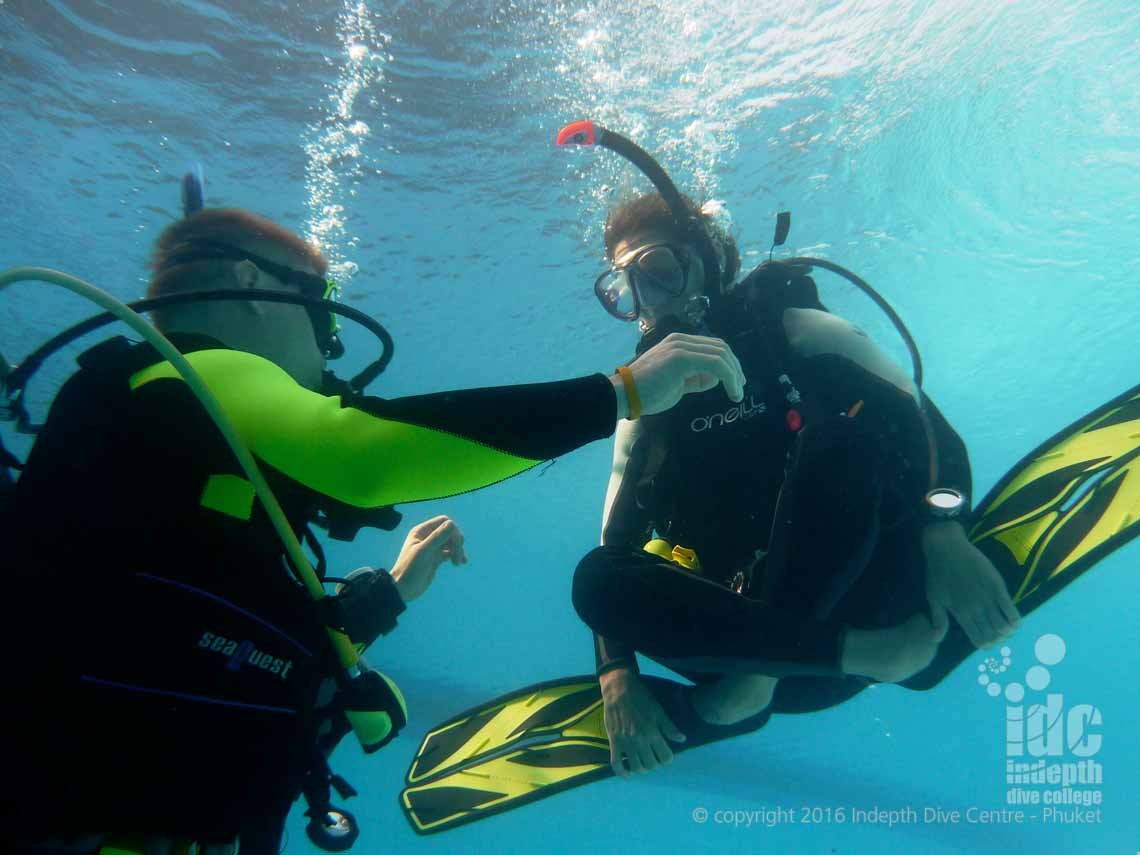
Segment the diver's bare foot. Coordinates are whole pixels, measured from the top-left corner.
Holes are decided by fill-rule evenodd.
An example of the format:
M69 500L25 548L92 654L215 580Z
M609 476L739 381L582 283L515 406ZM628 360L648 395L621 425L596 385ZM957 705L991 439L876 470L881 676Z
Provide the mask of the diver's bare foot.
M765 675L726 675L716 682L702 684L691 690L690 701L698 716L707 723L720 726L732 725L759 713L771 703L778 678Z

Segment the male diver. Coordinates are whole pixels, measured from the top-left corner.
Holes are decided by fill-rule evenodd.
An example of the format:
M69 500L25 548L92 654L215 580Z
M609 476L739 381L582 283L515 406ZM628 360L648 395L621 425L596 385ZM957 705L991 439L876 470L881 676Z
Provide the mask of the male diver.
M739 733L762 726L773 711L807 711L839 703L870 682L903 682L930 664L953 616L976 646L988 646L1012 634L1020 619L999 572L968 539L959 519L969 506L970 472L965 446L914 382L855 326L822 308L811 278L798 266L769 261L736 283L740 255L731 236L689 198L682 196L647 154L610 131L611 146L643 168L662 192L637 197L610 212L603 237L610 268L595 280L595 293L609 314L640 326L638 353L676 331L723 337L742 361L746 379L744 400L734 403L715 390L692 396L671 412L619 424L603 518L602 545L583 558L574 576L573 605L595 633L596 662L615 773L645 772L673 759L669 742L684 742L686 729L732 728ZM662 700L639 677L636 652L648 656L697 683L695 687Z
M8 652L3 838L12 847L92 852L118 834L142 834L152 849L185 838L223 850L237 840L243 853L277 853L286 813L303 790L313 817L325 820L330 787L346 797L352 788L330 772L325 757L349 728L353 706L326 679L337 670L327 631L331 627L362 647L393 629L406 604L425 592L442 562L466 563L463 536L451 520L441 516L413 528L390 573L379 570L334 580L308 527L314 522L354 534L362 523L394 528L394 504L449 496L498 482L611 433L617 420L634 412L659 413L686 395L723 384L731 401L742 401L743 370L725 343L703 336L673 335L628 369L559 382L458 391L390 400L367 397L322 376L326 357L338 348L327 310L267 300L261 294L327 296L326 261L316 248L268 219L239 209L194 212L163 231L154 254L150 296L193 293L204 299L162 309L154 319L204 379L267 476L291 528L309 542L324 582L340 581L339 595L313 603L298 580L262 505L215 425L177 372L149 345L113 338L79 356L80 369L61 389L18 480L5 493L7 566L26 580L22 595L10 597L3 641ZM403 698L385 677L378 707L391 727L372 746L382 745L404 722ZM250 299L207 300L218 289L248 291Z

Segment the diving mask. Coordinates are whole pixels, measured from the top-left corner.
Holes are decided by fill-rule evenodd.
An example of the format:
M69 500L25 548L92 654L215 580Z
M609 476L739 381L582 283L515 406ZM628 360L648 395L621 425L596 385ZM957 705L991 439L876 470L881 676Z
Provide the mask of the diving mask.
M607 312L618 319L632 321L640 317L642 305L652 305L684 294L692 261L685 251L665 243L652 243L627 253L596 279L594 289L597 297Z

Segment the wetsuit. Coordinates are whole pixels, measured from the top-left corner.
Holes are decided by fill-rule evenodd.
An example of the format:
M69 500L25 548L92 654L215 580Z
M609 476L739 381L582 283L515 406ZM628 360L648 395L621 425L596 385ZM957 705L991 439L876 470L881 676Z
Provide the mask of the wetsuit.
M840 665L843 625L871 627L894 624L925 607L923 558L919 539L924 493L933 486L954 487L969 496L970 472L964 445L925 395L921 410L912 394L842 354L828 352L815 341L789 340L783 323L787 308L821 309L812 281L777 264L762 266L707 315L707 334L724 336L742 362L747 381L742 402L734 405L720 388L689 397L670 412L644 419L629 455L604 530L603 545L583 558L574 577L573 598L580 616L594 630L598 673L623 664L635 668L638 651L699 682L733 671L779 676L774 711L804 711L830 706L858 692L868 681L842 675ZM697 553L699 573L641 550L653 533Z
M282 545L219 431L173 369L149 348L117 339L87 353L57 397L13 493L4 533L9 591L3 624L6 671L4 762L5 835L102 831L182 835L203 841L226 841L241 833L242 852L277 852L284 819L315 759L318 686L337 667L312 603L284 560ZM199 337L174 338L219 399L264 471L295 531L322 516L454 495L497 482L613 432L617 396L604 375L553 383L461 391L391 400L326 396L303 388L272 362ZM395 594L383 622L390 631L404 605Z

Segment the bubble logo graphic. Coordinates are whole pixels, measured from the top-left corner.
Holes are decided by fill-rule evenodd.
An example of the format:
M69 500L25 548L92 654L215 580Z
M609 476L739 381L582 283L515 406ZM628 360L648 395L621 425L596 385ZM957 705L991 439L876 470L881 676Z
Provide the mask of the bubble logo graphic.
M1040 693L1048 688L1053 678L1048 668L1057 665L1065 658L1067 650L1064 640L1056 634L1047 634L1039 637L1034 646L1035 657L1038 663L1030 667L1024 675L1024 683L1012 682L1006 685L1004 689L1005 700L1016 705L1024 700L1027 687ZM978 682L992 698L1003 694L1003 684L997 679L1008 671L1012 664L1012 650L1006 645L1000 649L999 656L989 656L978 667Z

